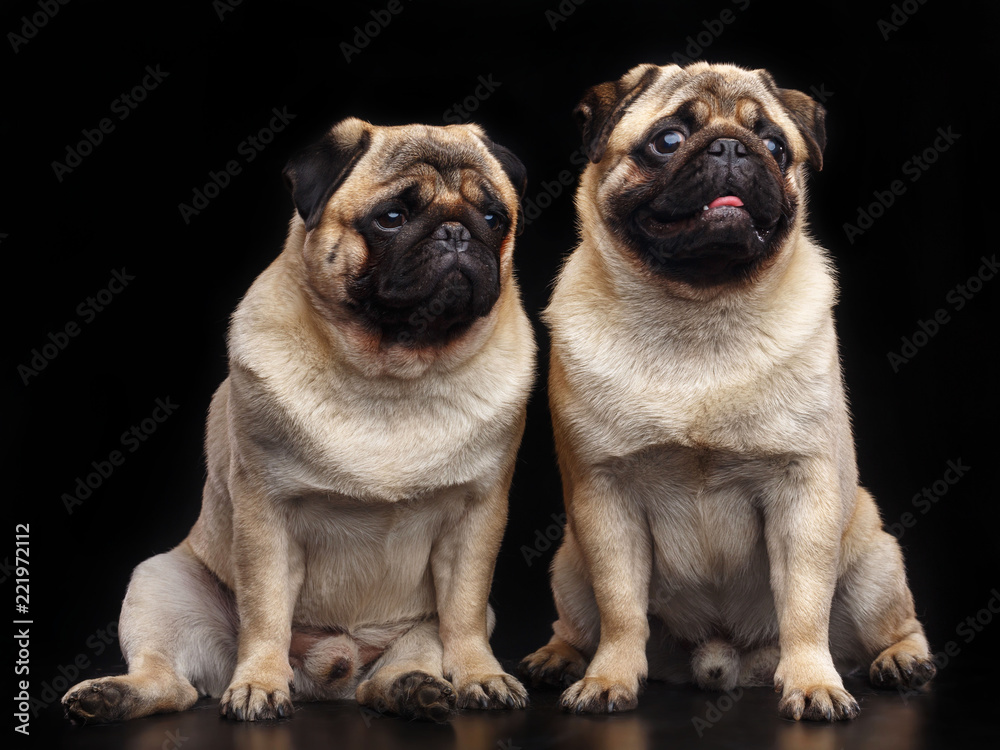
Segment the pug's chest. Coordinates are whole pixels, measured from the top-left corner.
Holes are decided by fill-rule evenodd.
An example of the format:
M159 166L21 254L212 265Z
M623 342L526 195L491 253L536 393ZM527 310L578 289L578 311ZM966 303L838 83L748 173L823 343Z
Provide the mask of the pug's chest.
M475 413L459 404L446 403L431 409L405 404L387 407L316 414L296 460L296 471L309 490L332 493L365 501L398 502L461 485L487 485L492 482L514 438L507 415Z
M838 372L831 372L824 363L776 360L759 349L740 350L740 357L728 349L718 353L667 353L657 346L629 358L620 341L612 342L589 358L573 353L571 374L567 377L569 396L565 401L571 425L577 426L582 441L594 452L594 457L630 455L651 446L672 444L689 448L761 455L820 449L821 434L832 410L837 409Z
M650 431L655 442L724 453L731 452L755 456L779 453L802 448L813 442L815 434L808 428L820 422L809 418L805 410L796 409L796 405L783 400L779 390L755 391L752 386L726 390L708 391L689 401L671 399L656 413Z
M818 427L824 423L819 406L825 398L817 394L811 403L788 400L788 393L770 383L748 383L721 388L696 379L648 379L628 388L608 388L588 391L594 395L578 401L569 408L570 423L579 427L578 438L595 460L637 453L654 446L670 445L688 449L716 451L757 456L818 449Z

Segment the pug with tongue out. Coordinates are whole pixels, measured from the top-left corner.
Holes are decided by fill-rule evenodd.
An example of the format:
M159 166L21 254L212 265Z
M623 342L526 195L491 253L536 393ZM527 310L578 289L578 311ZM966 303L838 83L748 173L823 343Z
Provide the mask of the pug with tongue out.
M558 613L550 642L522 661L521 670L533 683L562 686L561 706L575 712L608 712L632 709L646 677L695 682L705 689L730 690L737 686L773 686L781 695L778 712L791 719L836 720L856 717L859 705L844 688L841 673L861 667L876 687L919 689L936 671L908 587L898 543L883 530L875 501L860 485L832 315L836 289L828 255L806 233L804 192L807 165L819 171L825 142L824 109L802 92L778 88L767 71L697 63L687 67L639 65L619 80L590 88L575 111L589 158L577 195L582 241L565 263L544 317L551 332L549 395L568 522L561 547L552 564L552 586Z

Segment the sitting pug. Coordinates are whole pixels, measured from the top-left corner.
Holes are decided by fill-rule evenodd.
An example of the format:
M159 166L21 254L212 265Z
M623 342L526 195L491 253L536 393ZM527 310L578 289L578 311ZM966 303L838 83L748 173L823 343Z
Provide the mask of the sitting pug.
M825 140L824 109L802 92L779 88L766 71L697 63L686 67L641 65L619 80L591 88L576 110L589 160L576 197L583 239L564 266L545 316L552 338L549 392L568 520L564 541L553 563L552 584L559 615L551 642L526 659L521 668L533 681L567 686L560 702L571 712L605 712L632 709L646 675L696 681L702 687L725 690L741 685L772 685L782 693L779 709L784 717L826 720L853 718L859 709L837 672L863 665L877 687L920 686L935 672L906 580L899 545L883 528L873 498L860 486L833 319L835 284L829 257L806 232L805 165L820 169Z
M443 719L455 708L523 708L527 692L498 664L488 642L494 619L486 601L507 513L507 497L533 375L535 344L512 271L514 242L525 179L522 163L473 125L381 127L348 118L289 164L284 173L297 207L283 252L255 281L231 318L228 377L214 395L207 423L207 475L200 517L179 547L141 563L134 571L121 612L120 638L129 674L81 682L62 698L68 716L80 721L113 721L190 708L200 695L219 696L222 715L247 722L288 716L295 699L356 698L364 706L406 717Z

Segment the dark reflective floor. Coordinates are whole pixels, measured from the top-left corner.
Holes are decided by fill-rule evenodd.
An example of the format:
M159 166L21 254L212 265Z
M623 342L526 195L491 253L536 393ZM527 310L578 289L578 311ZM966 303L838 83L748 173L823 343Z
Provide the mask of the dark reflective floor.
M982 676L942 673L929 692L914 697L874 690L861 681L849 679L848 686L862 705L862 716L853 722L830 725L798 724L776 717L777 696L767 689L748 689L731 697L703 692L693 687L672 687L655 683L647 686L636 712L608 717L570 716L559 711L556 692L533 691L530 709L511 712L462 712L446 725L406 722L373 714L350 702L298 704L294 718L272 725L238 725L219 719L216 701L203 701L187 713L156 716L119 725L76 727L60 722L55 706L33 726L46 731L45 747L82 748L124 748L128 750L286 750L310 748L361 748L381 750L433 748L463 750L513 750L533 748L572 748L580 750L623 750L653 748L776 748L780 750L908 750L919 748L960 748L994 746L1000 734L996 726L991 692L984 669Z

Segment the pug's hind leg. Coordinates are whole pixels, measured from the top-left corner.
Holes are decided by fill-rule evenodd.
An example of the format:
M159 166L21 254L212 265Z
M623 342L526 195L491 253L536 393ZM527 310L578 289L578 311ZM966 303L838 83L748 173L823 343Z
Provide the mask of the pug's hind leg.
M456 696L452 685L444 679L442 671L443 649L436 621L420 623L392 642L371 669L371 676L358 686L356 696L359 703L381 713L390 713L404 718L437 721L446 721L455 710Z
M870 681L875 687L883 689L892 689L896 688L913 689L921 687L936 675L936 667L930 654L927 640L919 623L914 619L909 623L913 628L908 635L882 651L872 662L869 672Z
M854 542L859 551L858 557L838 584L838 594L834 602L834 607L844 607L858 634L860 651L872 659L868 677L875 687L884 689L921 687L935 675L936 669L923 628L916 618L913 600L906 579L901 550L896 539L882 529L873 500L867 491L859 488L857 509L852 527L858 529L859 540Z
M549 686L565 688L583 678L589 660L578 650L554 634L548 643L522 660L518 669L519 674L534 686Z
M552 588L559 618L553 625L554 634L548 643L522 660L518 668L519 673L534 686L544 685L565 688L583 678L589 662L588 653L593 654L598 644L600 632L600 616L592 588L585 574L585 563L571 531L567 526L563 543L554 557L552 568Z
M218 695L224 687L235 664L236 628L232 596L192 554L185 543L173 550L144 561L134 570L123 604L119 627L120 642L129 670L127 674L83 681L69 690L62 700L67 717L75 721L96 723L127 720L152 714L186 710L197 701L200 686L203 692Z
M62 699L66 717L75 722L86 723L103 723L133 719L155 713L162 713L187 710L197 701L198 692L189 682L178 675L167 660L155 653L143 655L129 662L130 674L86 680L71 688Z

